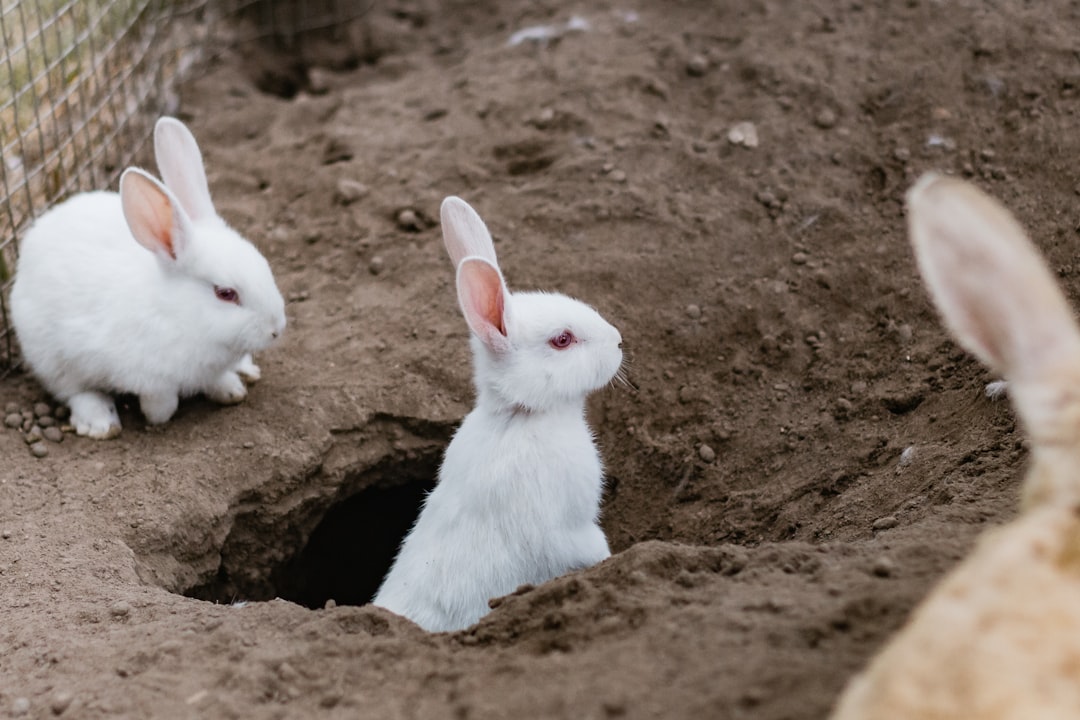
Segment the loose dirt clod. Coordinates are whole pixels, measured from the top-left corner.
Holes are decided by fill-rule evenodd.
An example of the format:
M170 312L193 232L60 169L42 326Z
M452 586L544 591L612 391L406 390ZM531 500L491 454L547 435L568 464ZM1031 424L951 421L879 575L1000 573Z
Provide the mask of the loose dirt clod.
M336 198L341 205L348 205L367 196L370 191L367 185L361 182L348 178L343 178L337 182Z
M874 521L872 525L873 530L878 531L893 528L897 526L899 522L895 516L884 516Z
M756 127L753 122L740 122L732 127L726 135L730 144L743 146L749 148L756 148L759 143L758 135Z
M704 75L709 68L709 61L703 54L695 54L688 59L686 66L687 74L693 77L700 77Z
M63 691L57 691L50 702L50 709L54 715L62 715L71 705L74 698L71 692Z

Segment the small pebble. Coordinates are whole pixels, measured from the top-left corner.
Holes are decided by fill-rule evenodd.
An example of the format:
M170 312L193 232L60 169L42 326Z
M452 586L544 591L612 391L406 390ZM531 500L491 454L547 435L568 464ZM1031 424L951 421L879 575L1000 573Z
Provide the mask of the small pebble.
M29 446L33 456L39 458L45 458L48 454L48 448L44 442L37 442Z
M34 424L25 435L25 442L32 445L33 444L39 442L43 439L43 435L42 428Z
M51 414L51 409L49 405L45 403L38 403L34 405L33 410L34 415L38 417L46 416Z
M27 714L30 710L30 701L24 697L19 697L12 702L11 709L12 716L19 717Z
M246 441L241 445L245 449L252 449L255 447L255 443L251 441Z
M324 605L324 609L332 609L338 606L334 598L330 598L325 601Z
M691 403L699 399L699 394L691 385L685 385L680 388L678 396L680 403L685 404Z
M899 465L906 466L912 462L916 454L916 450L914 446L909 446L902 451L899 460Z
M38 426L45 428L53 426L56 424L56 420L52 417L48 415L38 417L37 422Z
M625 183L627 179L627 176L625 172L621 170L613 170L609 176L611 180L617 183Z
M399 229L411 232L416 232L422 230L423 226L419 216L414 210L407 208L400 211L395 218Z
M62 442L64 434L60 428L55 426L44 428L43 433L44 439L54 443Z
M805 265L809 258L807 254L803 252L797 252L793 254L791 259L794 264L799 265Z
M311 94L316 95L322 95L327 93L330 88L330 77L328 72L318 68L309 68L308 73L308 89Z
M110 613L113 617L122 618L129 616L132 609L131 605L127 601L119 600L110 607Z
M6 415L4 422L5 426L9 428L19 428L23 422L22 416L17 412L13 412Z
M831 129L837 124L837 117L835 112L828 108L824 108L816 116L814 121L817 126L823 129Z
M877 531L894 528L898 525L898 519L894 516L884 516L874 521L872 525L873 530Z
M748 148L754 148L758 146L759 140L755 125L750 122L740 122L732 127L729 131L727 137L729 143L736 145L741 145Z
M72 694L65 691L58 691L53 697L50 703L50 708L54 715L62 715L70 706L73 700Z
M5 406L5 413L7 414L18 413L20 409L18 404L15 402L8 402Z
M698 453L701 460L707 463L712 463L716 457L715 451L707 444L703 444L698 448Z
M6 529L1 532L0 533L0 538L5 539L10 539L12 535L11 531Z
M687 317L694 320L699 319L702 315L702 310L698 305L694 304L690 304L686 306L685 310Z
M380 256L375 256L370 259L368 270L373 275L378 275L384 270L384 259Z
M709 67L709 60L703 55L699 54L695 54L688 59L686 67L686 71L690 76L697 77L703 76L707 71Z
M896 566L893 560L886 556L881 556L875 560L871 568L874 575L880 577L891 577L895 571Z
M70 414L70 411L68 407L63 405L59 405L56 409L53 415L58 420L62 421L68 418Z
M338 181L335 198L341 205L348 205L368 195L369 189L366 185L358 181L348 178L343 178Z

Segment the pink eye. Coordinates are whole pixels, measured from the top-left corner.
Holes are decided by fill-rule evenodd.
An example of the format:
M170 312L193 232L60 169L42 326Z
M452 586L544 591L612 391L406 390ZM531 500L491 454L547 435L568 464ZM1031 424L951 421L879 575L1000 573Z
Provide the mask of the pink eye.
M232 288L216 286L215 284L214 291L216 296L220 301L239 304L240 300L238 292Z
M574 335L568 331L563 331L563 332L549 340L549 343L554 349L561 350L568 348L575 340Z

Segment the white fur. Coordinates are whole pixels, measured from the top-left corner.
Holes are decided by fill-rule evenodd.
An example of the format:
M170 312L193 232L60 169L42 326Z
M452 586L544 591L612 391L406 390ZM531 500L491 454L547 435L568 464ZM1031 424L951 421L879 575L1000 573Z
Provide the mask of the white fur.
M77 433L104 439L121 431L111 393L137 394L148 422L163 423L173 415L180 397L203 393L219 402L239 402L247 393L240 374L252 380L260 375L249 354L267 347L285 328L284 303L265 258L213 212L198 147L186 128L175 119L162 118L155 129L156 153L163 172L177 188L166 187L142 171L129 169L121 179L121 193L93 192L78 194L39 217L22 240L11 300L12 319L25 361L50 393L70 406ZM172 217L172 227L161 226L173 242L174 259L166 247L146 238L147 218ZM239 292L240 305L217 299L215 286L234 288Z
M442 210L444 239L457 271L459 298L472 332L477 406L465 419L447 449L437 482L373 602L410 619L429 631L447 631L468 627L489 612L488 599L510 593L522 584L539 584L564 573L593 565L611 555L598 521L603 482L602 462L585 419L585 398L611 381L622 363L621 335L591 307L562 295L543 293L509 294L498 270L490 235L473 209L457 198L446 198ZM483 308L491 292L504 310L484 317L469 303L479 294ZM548 342L567 329L578 339L568 349L556 350ZM469 286L478 278L484 289Z

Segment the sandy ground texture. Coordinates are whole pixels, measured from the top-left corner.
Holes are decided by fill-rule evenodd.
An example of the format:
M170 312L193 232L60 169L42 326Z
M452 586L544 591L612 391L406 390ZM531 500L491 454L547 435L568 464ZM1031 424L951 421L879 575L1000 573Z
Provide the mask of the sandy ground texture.
M946 338L915 274L903 227L902 194L919 172L934 168L972 178L1017 213L1077 301L1080 75L1076 3L976 2L569 2L379 3L347 39L353 50L320 60L308 47L291 56L227 55L185 91L183 113L203 145L218 209L266 253L288 302L289 327L281 344L259 357L265 376L242 405L223 408L192 398L165 427L148 428L129 401L120 438L99 443L69 435L35 458L16 429L0 432L0 716L295 718L823 718L843 686L983 529L1012 517L1027 450L1008 404L983 397L988 375ZM365 606L435 474L442 450L472 401L469 351L436 218L447 194L462 195L488 220L511 288L557 289L595 305L625 336L636 389L604 389L590 402L590 417L609 470L603 521L616 556L596 567L507 597L478 626L433 636L383 610ZM27 410L47 399L33 378L16 372L0 382L0 404ZM554 37L509 44L515 31L551 25Z

